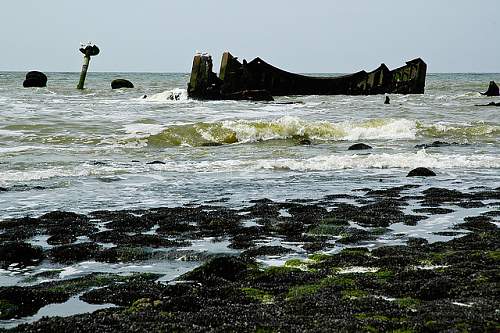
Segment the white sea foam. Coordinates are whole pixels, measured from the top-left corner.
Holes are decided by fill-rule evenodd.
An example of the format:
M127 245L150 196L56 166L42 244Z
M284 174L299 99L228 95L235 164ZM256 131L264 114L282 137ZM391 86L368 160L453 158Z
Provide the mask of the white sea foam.
M17 147L0 147L0 154L3 153L15 153L27 151L32 150L39 150L40 148L41 147L31 146L19 146Z
M147 134L150 135L154 135L162 132L162 131L165 127L165 126L157 124L132 123L124 126L124 130L126 133L131 135L131 137L143 137Z
M71 168L59 167L55 167L46 169L26 170L21 171L9 170L0 173L0 184L44 180L54 178L76 177L97 176L102 176L111 175L122 172L123 169L110 166L79 165Z
M152 165L151 168L159 170L187 172L219 172L271 170L310 171L331 171L347 169L355 169L359 170L368 169L411 169L417 166L439 169L449 169L458 168L462 169L489 168L496 169L500 168L500 157L490 155L458 155L430 154L423 150L413 153L379 154L359 155L355 154L318 156L306 159L295 159L287 158L251 160L229 160L177 162L167 160L165 165Z
M176 89L169 90L159 93L148 96L144 99L145 101L162 102L184 102L188 100L188 97L187 90L185 89L176 88Z

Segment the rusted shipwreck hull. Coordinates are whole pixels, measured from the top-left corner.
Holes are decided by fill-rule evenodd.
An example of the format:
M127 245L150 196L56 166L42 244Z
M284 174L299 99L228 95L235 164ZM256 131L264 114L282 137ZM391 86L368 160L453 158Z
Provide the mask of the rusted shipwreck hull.
M240 62L228 52L224 52L222 59L219 76L213 73L211 56L206 54L195 54L190 80L188 87L188 93L190 97L200 99L267 99L264 97L291 95L366 95L390 93L399 94L424 94L426 71L427 67L424 61L419 58L407 62L405 66L390 71L385 64L381 64L378 68L371 72L362 71L348 75L333 77L314 77L291 73L275 67L258 58L248 62Z

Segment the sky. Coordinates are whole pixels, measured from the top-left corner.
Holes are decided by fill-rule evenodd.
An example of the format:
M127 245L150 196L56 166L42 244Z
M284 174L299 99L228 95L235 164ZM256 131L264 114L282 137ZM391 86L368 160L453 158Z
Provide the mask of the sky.
M101 49L101 53L91 60L90 71L147 72L190 72L193 56L196 51L208 52L213 56L215 70L219 67L222 52L227 50L239 58L250 60L258 56L277 67L297 73L347 73L363 70L372 70L384 63L391 68L402 66L405 61L420 57L427 63L429 72L500 72L500 0L420 0L416 1L398 0L254 0L248 1L226 0L145 0L141 1L121 0L2 0L0 27L0 43L2 50L0 57L0 71L26 71L30 70L76 72L81 68L82 56L78 50L80 42L92 41Z

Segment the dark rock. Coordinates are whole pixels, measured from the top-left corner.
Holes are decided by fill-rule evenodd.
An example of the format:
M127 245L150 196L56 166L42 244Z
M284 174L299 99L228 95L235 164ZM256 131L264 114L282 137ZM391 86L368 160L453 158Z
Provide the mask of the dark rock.
M49 213L45 214L40 217L40 225L46 228L47 233L52 236L57 236L52 240L56 241L58 239L65 239L69 240L79 236L87 236L99 230L92 224L87 216L72 212L54 211Z
M465 229L473 231L492 231L497 229L497 227L493 222L492 224L493 219L491 217L485 216L475 216L473 217L465 217L464 220L465 222L461 224L456 225L455 228Z
M313 142L309 139L305 138L306 139L300 139L297 143L300 145L311 145L312 143Z
M248 270L249 262L245 261L236 257L219 257L209 260L208 262L192 271L185 274L180 277L179 280L195 281L204 283L214 279L223 279L229 281L235 281L245 276Z
M433 279L424 284L416 294L417 298L427 301L429 301L444 298L448 296L452 285L450 279L446 278L438 278Z
M450 142L435 141L429 144L421 144L415 145L415 148L421 149L424 148L430 148L447 146L454 145L458 145L460 144L456 142L448 143Z
M363 150L372 149L372 147L366 144L362 143L357 143L352 145L347 149L350 150Z
M288 253L293 252L291 249L280 246L261 246L259 247L254 248L244 251L241 256L253 257L260 256L269 256L280 255Z
M203 147L215 147L222 146L223 144L219 142L205 142L200 145Z
M157 160L149 162L148 162L145 164L150 165L160 164L162 165L166 164L165 162Z
M47 81L47 77L44 73L37 71L31 71L26 74L26 78L23 83L23 87L46 87Z
M152 258L153 253L140 247L130 246L124 246L120 245L115 247L107 248L95 254L96 260L100 262L114 263L123 262L129 262L144 261Z
M129 88L134 88L134 85L129 81L125 79L116 79L112 81L111 84L112 89Z
M493 81L490 81L488 89L485 93L482 93L482 95L491 96L500 96L500 93L498 85Z
M64 245L53 248L48 251L48 256L51 261L59 263L68 264L88 260L95 257L101 248L98 244L92 243L86 242L88 243L82 243L71 245Z
M148 231L156 224L153 220L148 218L148 216L138 216L130 212L124 211L119 211L115 212L103 212L99 215L103 221L111 221L106 223L106 227L117 231L126 232L143 232Z
M59 233L50 237L46 240L49 245L61 245L74 243L77 239L74 235L70 234Z
M354 228L346 228L341 239L336 241L337 243L346 244L355 244L364 241L372 240L376 239L376 236L371 233L370 231Z
M428 244L428 242L426 239L422 238L418 238L410 237L407 241L407 245L411 247L419 247L424 246Z
M33 263L41 261L44 257L42 248L37 246L32 246L31 244L20 242L7 242L0 245L0 267L6 269L10 264L17 263L25 266L29 265L33 265Z
M424 176L422 177L435 176L437 175L431 170L427 168L423 167L419 167L410 171L407 175L407 177Z
M15 286L16 287L0 287L0 319L9 319L23 317L33 315L43 306L53 303L60 303L65 302L69 298L68 294L53 290L43 290L19 287ZM4 308L7 303L8 307L6 312L4 314Z
M328 243L324 242L308 242L310 243L305 243L302 248L308 252L311 253L317 252L322 250L328 247L329 245Z

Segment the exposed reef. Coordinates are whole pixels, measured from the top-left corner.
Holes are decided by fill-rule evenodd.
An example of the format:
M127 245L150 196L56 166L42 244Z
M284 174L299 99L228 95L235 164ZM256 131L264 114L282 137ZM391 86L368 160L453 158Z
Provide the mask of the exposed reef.
M56 211L37 217L16 218L0 221L0 264L3 269L24 266L35 267L47 262L66 265L90 260L113 263L171 260L175 259L204 261L202 265L168 283L156 281L161 275L151 274L117 275L97 272L77 278L57 280L60 270L43 271L29 277L29 285L0 287L0 319L20 318L32 315L45 305L65 302L72 296L90 304L113 304L117 307L65 318L57 317L44 318L36 322L17 326L13 332L183 331L302 332L333 331L391 331L406 332L451 331L496 332L499 327L499 251L498 208L500 189L478 188L467 191L441 188L421 189L418 184L378 189L360 189L347 194L328 195L320 199L280 202L267 199L255 200L238 209L215 205L188 206L139 210L95 211L86 215ZM364 246L387 236L394 225L419 228L422 221L436 214L450 214L457 220L441 231L444 241L432 242L424 238L404 237L405 245ZM234 254L205 256L180 248L207 237L215 241L227 240ZM40 247L29 243L34 236L62 234L65 229L71 237L62 245ZM263 266L262 258L286 258L280 266ZM456 218L454 210L472 213L464 218ZM280 243L265 243L270 239L279 239ZM35 283L40 279L55 279L48 282ZM482 213L469 208L483 207Z

